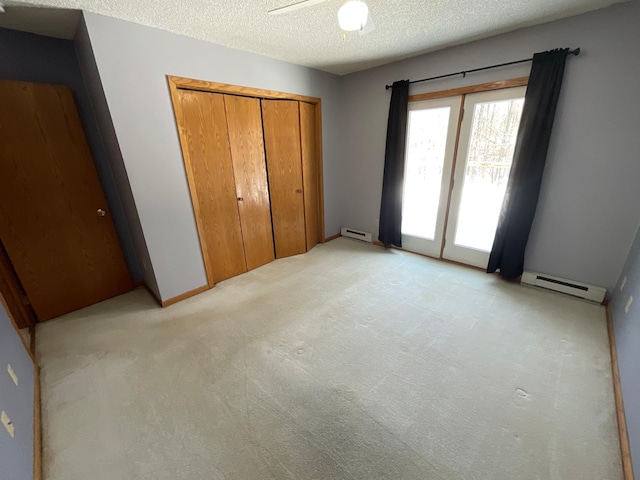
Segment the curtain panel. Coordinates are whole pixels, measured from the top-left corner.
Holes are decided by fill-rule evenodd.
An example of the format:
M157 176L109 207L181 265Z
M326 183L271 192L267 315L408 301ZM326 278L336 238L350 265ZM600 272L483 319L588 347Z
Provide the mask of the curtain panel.
M507 279L516 279L523 274L525 251L536 209L557 105L561 88L565 65L569 49L558 49L550 51L534 54L534 56L515 148L512 166L487 269L488 274L500 270L501 276Z
M386 246L394 245L398 247L402 247L402 237L401 233L403 189L408 108L409 84L408 80L394 82L392 90L387 129L382 195L379 223L379 231L378 240Z

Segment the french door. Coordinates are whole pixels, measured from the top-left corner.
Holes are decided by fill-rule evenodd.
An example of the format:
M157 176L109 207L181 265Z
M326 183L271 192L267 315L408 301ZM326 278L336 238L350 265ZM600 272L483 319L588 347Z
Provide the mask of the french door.
M525 94L525 86L409 103L409 107L402 222L403 248L415 252L485 268L493 242L511 165Z
M403 205L402 232L403 248L430 256L440 257L449 192L449 186L455 154L456 134L461 113L461 96L445 98L409 103Z

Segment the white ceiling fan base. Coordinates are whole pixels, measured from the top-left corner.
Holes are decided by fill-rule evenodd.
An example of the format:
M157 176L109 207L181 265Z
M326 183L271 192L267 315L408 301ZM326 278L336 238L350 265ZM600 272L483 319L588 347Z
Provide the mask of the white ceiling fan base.
M285 14L301 9L307 8L317 4L325 2L329 0L302 0L297 2L270 10L267 13L274 16ZM367 19L361 28L348 30L342 30L349 33L356 32L360 35L365 35L373 31L375 27L371 17L370 10L367 13Z
M279 15L288 13L299 9L306 8L312 6L316 4L323 3L328 0L301 0L301 1L288 5L274 9L268 11L268 14L273 15Z

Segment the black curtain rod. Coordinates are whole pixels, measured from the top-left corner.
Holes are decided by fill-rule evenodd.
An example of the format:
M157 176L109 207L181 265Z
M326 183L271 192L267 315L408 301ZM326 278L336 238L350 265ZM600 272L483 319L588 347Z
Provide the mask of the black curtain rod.
M526 59L518 60L479 68L442 75L427 78L408 82L411 84L419 83L427 81L445 78L460 75L466 78L466 74L471 73L482 71L490 69L513 65L532 61L534 58L528 58ZM576 56L580 54L581 49L579 47L575 49L570 51L568 53ZM392 88L392 85L386 85L384 89L388 89Z

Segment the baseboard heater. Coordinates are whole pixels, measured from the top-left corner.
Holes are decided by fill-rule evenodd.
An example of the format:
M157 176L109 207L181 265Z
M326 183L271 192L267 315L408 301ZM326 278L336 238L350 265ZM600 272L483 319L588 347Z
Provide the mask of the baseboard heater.
M341 234L342 236L356 239L370 243L372 243L372 233L357 230L346 227L341 227Z
M522 283L547 289L563 293L595 302L602 303L606 294L606 289L601 287L586 284L549 275L533 272L525 271L520 279Z

